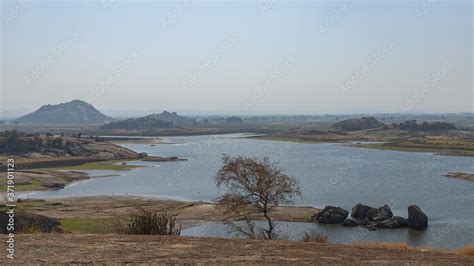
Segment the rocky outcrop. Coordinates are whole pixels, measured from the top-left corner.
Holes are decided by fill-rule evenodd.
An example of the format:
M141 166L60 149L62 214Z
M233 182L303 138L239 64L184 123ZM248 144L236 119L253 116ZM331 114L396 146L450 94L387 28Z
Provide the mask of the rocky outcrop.
M385 220L393 216L393 214L391 210L388 205L385 205L379 208L375 208L359 203L357 205L353 207L351 214L352 217L355 218L362 219L366 219L366 218L370 221L380 221Z
M340 131L355 131L379 128L386 126L385 124L377 120L376 118L372 117L363 117L361 118L349 119L338 122L331 127L334 129Z
M356 221L352 219L346 219L342 224L342 226L352 227L355 226L359 226L359 222Z
M428 225L428 218L424 212L416 205L410 205L408 208L408 216L407 223L408 227L418 229L425 229Z
M348 216L349 212L340 207L326 206L323 210L318 213L313 219L319 222L319 223L330 224L342 223Z
M100 127L102 129L109 129L114 130L118 129L123 130L148 130L164 128L170 128L175 126L192 125L196 123L196 120L179 115L175 112L171 112L163 111L162 113L156 114L151 114L143 117L124 119L126 120L117 121L106 124Z
M381 228L397 228L406 227L407 225L407 221L405 218L398 216L393 216L393 217L377 222L375 226Z
M408 219L398 216L393 216L392 209L387 205L377 208L359 203L353 207L351 213L352 218L346 219L348 212L343 209L338 207L326 206L324 210L320 211L313 219L321 223L342 223L342 226L361 226L370 230L376 230L376 228L396 228L407 227L418 229L422 229L428 227L428 219L418 206L412 205L408 207Z
M389 206L387 205L385 205L381 207L377 209L377 210L372 218L373 221L382 221L390 218L394 215L393 214Z
M13 131L0 132L0 151L5 154L11 155L24 156L36 155L40 154L50 157L74 157L72 156L94 158L107 160L114 159L122 159L139 158L138 153L126 148L110 143L97 141L90 137L86 138L67 136L57 136L49 134L41 135L29 135L21 132Z

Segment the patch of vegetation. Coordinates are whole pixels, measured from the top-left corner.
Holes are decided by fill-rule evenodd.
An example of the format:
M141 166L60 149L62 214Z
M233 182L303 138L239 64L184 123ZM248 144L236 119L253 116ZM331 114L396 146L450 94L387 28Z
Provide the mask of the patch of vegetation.
M115 225L116 218L112 218L108 217L109 218L68 218L60 220L60 226L64 231L73 233L84 234L100 234L115 233L115 229L114 225Z
M474 245L465 245L465 246L461 248L456 250L455 253L459 255L470 256L474 256Z
M17 184L14 186L14 190L17 191L35 191L44 189L44 188L39 181L32 181L32 183L30 184ZM1 185L0 187L0 191L4 192L5 191L7 190L7 185Z
M427 251L439 253L443 253L447 251L439 248L431 247L413 247L407 244L408 243L386 242L374 241L370 241L368 242L359 242L354 244L357 246L373 249L374 249L397 250L415 252L420 251Z
M139 213L131 216L130 222L128 224L125 230L125 234L144 235L175 235L179 236L181 233L181 225L177 226L175 222L176 220L176 215L170 215L166 212L162 213L159 213L141 209Z
M113 160L109 161L93 162L85 163L81 165L77 166L62 167L59 169L64 170L79 170L77 171L84 170L105 170L122 171L131 170L133 169L142 167L143 166L132 165L126 164L126 161L136 161L139 159L135 159L131 160Z

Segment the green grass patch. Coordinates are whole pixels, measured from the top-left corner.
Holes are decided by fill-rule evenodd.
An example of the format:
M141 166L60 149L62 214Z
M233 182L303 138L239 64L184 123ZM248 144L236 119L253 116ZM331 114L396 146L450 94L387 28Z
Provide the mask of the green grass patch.
M102 234L115 233L117 221L118 218L69 218L65 219L61 219L60 221L62 229L68 232L80 234Z
M14 185L13 189L16 191L34 191L44 189L44 188L39 181L32 181L32 183L30 184L22 184ZM0 191L5 192L7 191L7 185L0 185Z
M115 160L111 161L91 162L87 163L77 166L71 166L58 168L56 169L67 170L79 170L77 171L84 170L106 170L123 171L130 170L141 167L143 166L130 165L126 164L122 164L123 162L132 161L139 161L139 159L134 159L132 160Z

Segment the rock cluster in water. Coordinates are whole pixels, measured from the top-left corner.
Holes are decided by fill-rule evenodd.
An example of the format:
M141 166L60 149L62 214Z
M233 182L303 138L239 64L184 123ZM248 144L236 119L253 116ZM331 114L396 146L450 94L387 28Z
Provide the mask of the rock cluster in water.
M408 219L398 216L394 216L389 206L387 205L377 208L372 207L359 203L352 208L351 215L352 218L348 218L349 212L341 207L327 206L317 214L313 216L313 220L325 224L342 224L342 226L362 226L370 230L376 230L376 228L396 228L407 227L417 229L425 229L428 225L428 218L417 205L410 205L408 208Z

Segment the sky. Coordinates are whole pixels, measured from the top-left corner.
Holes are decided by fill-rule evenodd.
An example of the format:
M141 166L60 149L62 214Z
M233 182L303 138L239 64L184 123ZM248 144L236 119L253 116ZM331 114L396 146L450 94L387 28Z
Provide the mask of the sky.
M20 1L2 0L2 6L0 110L36 109L45 104L55 104L76 99L88 101L100 110L188 110L245 114L272 113L278 114L377 113L421 112L435 113L448 112L473 112L472 62L473 46L472 42L473 22L471 1L275 1L125 1L111 0L89 1Z

